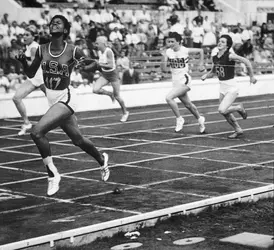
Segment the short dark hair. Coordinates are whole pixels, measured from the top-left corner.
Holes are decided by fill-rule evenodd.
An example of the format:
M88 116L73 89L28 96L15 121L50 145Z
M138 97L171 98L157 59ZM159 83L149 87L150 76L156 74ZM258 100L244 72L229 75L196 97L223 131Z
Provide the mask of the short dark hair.
M177 42L181 42L182 41L182 37L179 33L175 32L169 32L168 38L174 38Z
M60 18L64 23L64 27L67 31L67 33L64 33L64 39L67 39L68 35L69 37L70 31L71 26L68 20L62 15L56 15L54 16L53 16L49 24L50 26L51 24L52 23L54 19Z
M226 34L223 35L222 34L220 38L225 38L227 42L227 47L230 48L231 48L233 44L233 40L232 40L231 36L230 36Z

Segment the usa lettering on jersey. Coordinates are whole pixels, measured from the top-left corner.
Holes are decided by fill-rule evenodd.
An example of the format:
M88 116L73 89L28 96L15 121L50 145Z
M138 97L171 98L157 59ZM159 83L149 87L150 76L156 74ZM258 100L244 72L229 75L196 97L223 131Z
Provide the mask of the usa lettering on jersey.
M42 69L44 74L46 74L46 76L44 80L47 87L51 89L57 89L61 82L63 76L64 77L69 77L69 69L67 64L61 64L56 61L52 60L48 61L43 61L42 64Z

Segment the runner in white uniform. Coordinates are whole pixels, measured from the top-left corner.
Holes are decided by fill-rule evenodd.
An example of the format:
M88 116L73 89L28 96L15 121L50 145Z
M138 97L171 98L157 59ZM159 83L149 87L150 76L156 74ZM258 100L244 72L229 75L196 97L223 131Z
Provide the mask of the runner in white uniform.
M43 79L41 67L40 67L36 74L34 78L32 79L27 78L20 86L16 91L14 97L13 96L13 101L24 122L18 134L19 135L23 135L25 134L27 130L31 129L32 125L29 120L27 114L25 106L22 100L23 99L36 89L42 85L43 85ZM27 28L24 34L24 42L26 45L26 49L25 54L28 59L28 61L30 64L33 60L35 56L36 51L39 46L39 45L35 40L34 42L35 34L35 30L29 27L30 28ZM42 90L44 91L43 87Z
M126 108L124 101L121 97L120 94L120 82L116 68L115 60L113 50L112 52L111 48L107 47L107 38L103 36L99 36L96 41L96 44L98 48L99 52L99 59L98 63L101 69L102 70L101 75L93 85L93 92L97 94L108 95L114 102L116 99L121 107L123 114L120 120L122 122L126 122L128 119L129 113ZM112 85L113 91L113 92L106 91L103 87L110 83Z
M167 41L169 47L166 52L163 58L163 70L166 71L167 69L167 63L171 67L172 79L173 86L171 90L166 97L166 101L174 113L176 117L176 123L175 132L179 132L183 129L184 119L181 115L177 104L174 98L179 98L180 100L185 106L194 116L198 120L200 133L205 133L205 118L199 114L197 107L192 103L189 97L187 92L191 89L191 78L188 72L188 65L189 57L188 52L199 52L201 55L201 67L203 64L203 51L200 49L189 49L181 45L182 36L175 32L170 32Z

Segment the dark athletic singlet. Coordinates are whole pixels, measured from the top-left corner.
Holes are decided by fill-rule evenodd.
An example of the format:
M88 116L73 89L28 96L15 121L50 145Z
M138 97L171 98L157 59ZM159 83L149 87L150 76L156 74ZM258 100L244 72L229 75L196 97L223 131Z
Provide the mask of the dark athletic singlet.
M56 90L63 90L67 88L70 84L70 76L73 68L75 64L75 54L76 46L66 43L63 51L58 55L53 55L50 51L50 47L51 43L47 43L40 46L40 53L39 53L42 58L41 64L45 86L49 89Z
M228 51L226 51L219 59L218 54L213 57L213 62L215 66L217 77L218 75L219 80L223 81L224 80L228 80L234 78L235 74L235 61L230 60L229 57L230 52Z

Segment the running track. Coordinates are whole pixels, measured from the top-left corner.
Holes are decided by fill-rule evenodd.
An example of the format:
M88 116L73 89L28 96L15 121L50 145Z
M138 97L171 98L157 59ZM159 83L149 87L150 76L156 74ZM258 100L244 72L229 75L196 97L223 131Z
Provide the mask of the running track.
M199 135L197 122L189 112L181 106L181 110L186 122L183 133L173 133L175 119L167 105L151 106L130 109L131 114L128 122L124 124L120 123L120 110L78 113L77 117L83 134L92 140L95 145L110 154L111 177L107 183L101 182L98 165L93 159L72 144L59 128L48 134L54 156L54 160L62 176L60 189L56 196L46 197L47 175L38 152L29 135L21 137L17 136L21 123L19 119L0 120L0 245L44 235L121 218L218 196L272 184L274 173L274 103L273 94L242 99L248 112L248 120L243 120L236 115L245 132L243 138L229 141L226 136L233 131L217 111L217 101L195 102L201 113L206 116L207 134ZM122 194L112 194L115 187L123 189ZM39 117L32 117L32 122L36 122Z

